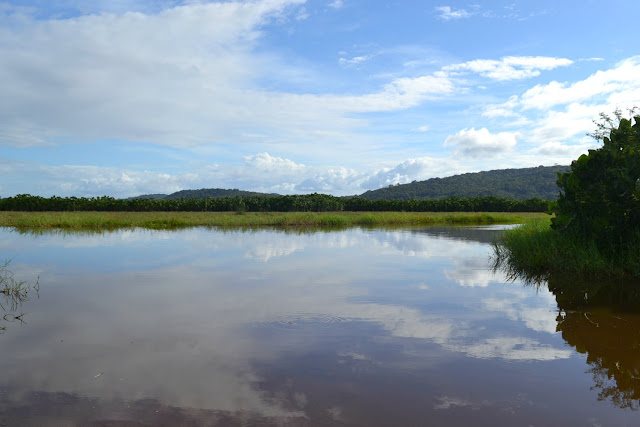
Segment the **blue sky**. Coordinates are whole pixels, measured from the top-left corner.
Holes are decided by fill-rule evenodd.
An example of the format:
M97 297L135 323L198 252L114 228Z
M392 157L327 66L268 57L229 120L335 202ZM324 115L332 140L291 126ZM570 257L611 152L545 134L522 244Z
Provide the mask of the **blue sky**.
M127 196L202 188L231 188L287 194L319 192L345 196L393 184L483 170L565 164L598 144L588 136L599 114L640 106L640 56L634 1L477 1L265 0L243 1L116 0L0 1L0 197L26 193L48 196Z

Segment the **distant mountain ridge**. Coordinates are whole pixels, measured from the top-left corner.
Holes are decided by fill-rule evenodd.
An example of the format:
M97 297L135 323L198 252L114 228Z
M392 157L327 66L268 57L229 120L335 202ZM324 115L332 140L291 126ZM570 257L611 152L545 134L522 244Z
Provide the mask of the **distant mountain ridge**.
M360 197L371 200L385 199L393 200L426 199L441 198L455 196L463 198L491 196L523 200L534 198L549 200L554 200L558 198L559 189L556 184L558 172L566 172L570 166L556 166L495 170L456 175L444 178L434 178L423 181L417 181L407 184L399 184L366 192L352 197ZM169 200L183 198L187 199L192 198L247 197L251 196L264 197L279 196L279 194L254 192L235 189L204 188L197 190L183 190L169 194L149 194L132 197L130 199L152 199Z
M533 198L552 200L557 199L559 191L556 182L558 173L568 171L570 166L541 166L529 168L494 170L456 175L444 178L434 178L423 181L406 184L400 184L365 192L359 196L371 200L385 199L394 200L426 199L456 196L462 198L491 196L523 200Z
M251 196L264 197L278 196L278 194L272 193L264 193L247 191L235 189L203 188L204 189L192 190L182 190L169 194L150 194L131 197L131 199L150 199L169 200L176 199L205 198L209 197L213 198L226 197L237 197L235 196L247 197Z

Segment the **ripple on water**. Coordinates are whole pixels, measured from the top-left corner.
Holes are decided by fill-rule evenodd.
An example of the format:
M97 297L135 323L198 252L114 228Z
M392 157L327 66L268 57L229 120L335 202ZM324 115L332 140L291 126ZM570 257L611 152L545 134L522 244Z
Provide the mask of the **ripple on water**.
M293 313L291 314L274 316L259 324L264 327L282 329L290 329L315 328L325 326L327 327L346 322L350 319L342 317L328 314L306 313Z

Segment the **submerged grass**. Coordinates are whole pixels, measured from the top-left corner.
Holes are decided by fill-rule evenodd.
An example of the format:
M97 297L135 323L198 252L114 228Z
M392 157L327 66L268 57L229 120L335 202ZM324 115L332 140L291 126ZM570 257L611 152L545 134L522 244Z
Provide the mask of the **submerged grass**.
M539 219L526 222L521 226L505 231L501 239L494 243L494 258L497 268L504 268L512 275L535 281L544 280L551 275L571 275L580 277L627 278L640 276L640 236L636 236L632 244L612 252L602 251L592 240L579 238L552 230L549 219Z
M504 213L460 212L449 213L433 212L285 212L248 212L240 214L233 212L25 212L4 211L0 213L0 226L17 228L23 230L61 229L78 230L110 230L123 228L173 229L200 226L223 227L302 227L343 228L355 226L373 227L378 226L462 225L483 224L506 224L521 223L528 219L545 217L540 213Z
M21 281L15 280L13 272L8 269L9 261L5 261L0 267L0 333L7 328L1 321L6 321L21 320L22 315L16 315L15 312L23 302L29 300L29 291L32 289L39 293L39 278L33 286L26 281Z

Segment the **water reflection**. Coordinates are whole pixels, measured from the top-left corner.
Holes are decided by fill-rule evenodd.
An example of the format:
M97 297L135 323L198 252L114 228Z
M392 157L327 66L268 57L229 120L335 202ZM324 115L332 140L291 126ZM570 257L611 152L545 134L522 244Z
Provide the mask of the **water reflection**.
M630 424L634 417L609 405L591 406L593 396L585 385L584 360L568 346L557 328L557 304L554 295L546 290L514 285L501 273L491 273L488 241L500 230L480 227L464 229L374 230L354 229L338 232L285 233L272 230L219 231L207 229L189 229L172 232L130 230L102 235L23 235L1 231L25 269L40 271L48 289L30 315L30 326L4 336L0 353L5 369L0 372L0 425L53 425L60 419L180 425L266 424L271 425L423 425L426 418L434 425L460 425L587 424L604 420Z
M619 407L637 410L640 406L640 282L598 281L577 281L564 278L551 278L548 287L555 294L560 312L557 318L558 324L557 328L562 334L563 339L577 351L587 356L588 370L593 376L594 388L598 393L598 399L609 401Z

